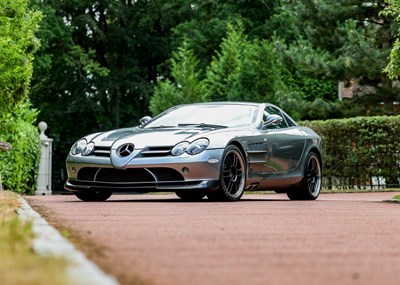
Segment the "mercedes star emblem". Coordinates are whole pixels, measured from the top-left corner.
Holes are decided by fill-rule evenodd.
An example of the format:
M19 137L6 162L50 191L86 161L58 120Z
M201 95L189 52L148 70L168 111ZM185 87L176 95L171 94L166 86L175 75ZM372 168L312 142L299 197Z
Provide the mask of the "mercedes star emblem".
M119 155L119 156L124 157L126 157L132 154L134 150L134 145L130 143L126 144L122 144L124 145L120 146L118 151Z

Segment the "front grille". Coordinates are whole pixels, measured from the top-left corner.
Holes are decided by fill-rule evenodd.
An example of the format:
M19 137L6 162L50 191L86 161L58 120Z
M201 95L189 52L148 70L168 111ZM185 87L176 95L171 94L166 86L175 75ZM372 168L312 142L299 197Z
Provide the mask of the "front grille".
M132 169L120 170L108 168L103 168L98 171L94 181L109 182L142 182L155 181L154 177L149 172L144 169Z
M158 157L167 156L171 155L172 146L162 146L160 147L149 147L140 152L141 153L137 156L140 157ZM109 157L110 157L110 147L96 146L94 150L92 155L96 156Z
M99 170L98 168L82 168L78 173L78 177L77 175L78 180L93 181L94 181L96 174Z
M110 168L98 168L86 167L79 170L77 180L99 182L132 183L148 183L161 182L180 181L184 181L183 176L177 171L173 169L167 168L133 168L122 170Z

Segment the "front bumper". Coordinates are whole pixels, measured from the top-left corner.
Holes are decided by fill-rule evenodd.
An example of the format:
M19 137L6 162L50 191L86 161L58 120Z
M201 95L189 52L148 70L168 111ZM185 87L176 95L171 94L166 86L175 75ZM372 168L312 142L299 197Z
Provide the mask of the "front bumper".
M211 150L206 150L199 154L192 156L185 154L180 156L146 157L140 157L134 158L122 169L113 165L109 157L84 156L76 155L77 156L69 155L66 162L68 176L68 180L65 185L65 189L71 191L107 190L116 191L173 191L183 189L204 189L213 190L218 187L223 149L213 149Z
M187 190L196 189L202 189L211 191L217 189L218 185L218 181L193 181L181 183L181 182L154 183L148 183L144 185L137 184L135 185L131 184L129 185L113 184L109 183L105 184L96 182L86 182L72 180L68 180L64 186L65 189L72 192L92 191L103 190L108 190L121 192L140 191L148 192L165 191Z

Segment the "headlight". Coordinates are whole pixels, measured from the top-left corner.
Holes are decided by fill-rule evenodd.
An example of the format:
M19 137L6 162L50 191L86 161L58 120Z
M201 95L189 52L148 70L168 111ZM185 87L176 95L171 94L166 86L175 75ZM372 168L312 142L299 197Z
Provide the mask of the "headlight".
M172 155L174 156L178 156L184 153L189 145L189 143L187 142L180 142L182 143L178 143L171 151Z
M200 153L205 150L208 146L209 144L209 140L204 138L195 141L191 143L187 142L182 142L177 144L171 151L172 155L177 156L178 156L186 152L190 155L195 155Z
M93 142L87 143L88 142L84 139L81 139L74 144L71 149L71 154L76 155L80 154L84 156L90 155L94 149L95 145Z
M93 142L90 142L90 143L86 145L86 146L82 152L82 155L85 156L90 155L94 149L95 145Z
M190 155L195 155L200 153L206 149L208 147L209 143L208 139L202 138L204 139L199 139L191 143L187 149L186 148L186 152Z
M85 149L87 145L87 141L84 139L82 139L78 141L72 146L71 151L72 154L75 155L82 153L84 149Z

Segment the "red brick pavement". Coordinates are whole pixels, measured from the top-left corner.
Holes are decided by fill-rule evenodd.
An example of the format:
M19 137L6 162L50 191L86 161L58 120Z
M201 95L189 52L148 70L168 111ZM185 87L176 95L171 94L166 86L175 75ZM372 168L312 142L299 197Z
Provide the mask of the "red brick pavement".
M37 196L27 197L28 202L59 228L68 228L93 247L83 247L91 258L108 272L116 276L122 284L161 284L165 285L228 284L321 284L325 285L334 284L400 284L400 204L391 204L380 202L400 193L361 193L357 194L322 194L317 201L289 201L285 195L244 195L241 201L232 203L201 202L195 203L182 202L173 195L114 195L105 203L85 203L72 196Z

